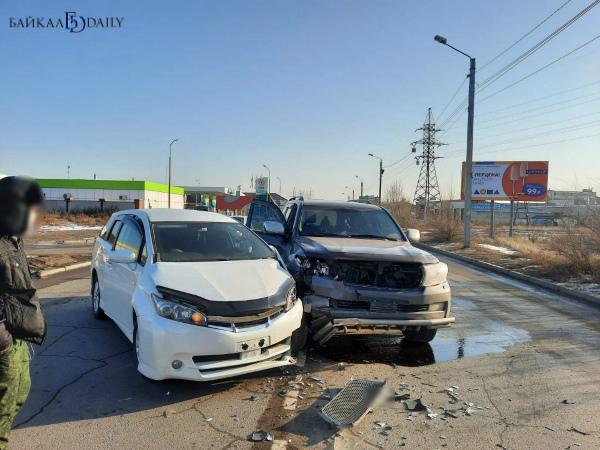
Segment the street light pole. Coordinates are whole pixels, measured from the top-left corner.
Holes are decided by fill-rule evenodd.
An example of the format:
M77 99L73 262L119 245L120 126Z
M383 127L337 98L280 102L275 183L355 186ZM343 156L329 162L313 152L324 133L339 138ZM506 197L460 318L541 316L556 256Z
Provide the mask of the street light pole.
M168 189L168 207L170 210L171 206L171 148L173 143L179 140L177 139L176 139L171 142L169 149L169 170Z
M268 166L264 165L262 166L267 169L268 173L268 177L267 194L267 200L269 199L270 193L270 180L271 182L270 170Z
M281 198L281 181L280 177L276 177L279 181L279 195Z
M454 50L466 56L470 59L469 85L468 112L467 145L467 150L465 168L465 183L464 190L465 194L464 211L464 247L469 249L471 242L472 193L472 166L473 160L474 106L475 84L476 59L446 43L447 39L436 34L434 40L453 49Z
M368 155L375 158L379 159L380 163L379 178L379 188L378 205L381 206L381 199L382 181L382 176L384 172L384 170L382 166L382 158L381 158L370 153Z
M356 178L360 180L361 184L360 196L362 197L363 195L363 180L359 177L357 176L359 175L355 175Z
M347 187L345 188L348 189L352 190L352 199L354 202L355 198L355 192L353 188Z

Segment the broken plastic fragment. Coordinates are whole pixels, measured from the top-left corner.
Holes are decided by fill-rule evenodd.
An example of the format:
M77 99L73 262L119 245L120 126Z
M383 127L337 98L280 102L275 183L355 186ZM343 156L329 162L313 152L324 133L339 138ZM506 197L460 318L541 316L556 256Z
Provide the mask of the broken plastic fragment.
M386 422L380 421L376 421L378 422L374 422L374 424L380 427L384 427L388 424Z
M207 418L203 420L205 421L203 422L209 422L213 421L213 418Z
M319 375L314 375L310 377L307 379L313 381L318 382L322 382L323 380L321 376Z
M572 427L566 431L571 431L584 435L590 435L590 433L587 433L577 429L573 427Z
M428 416L427 417L431 420L435 419L439 414L435 413L430 413L426 415Z
M546 426L545 428L554 432L558 430L556 427L554 427Z
M250 436L250 440L254 442L272 441L274 440L274 436L272 433L261 430L257 430L259 431L254 431Z
M410 400L405 400L404 402L407 409L413 411L419 411L426 410L426 406L423 404L421 399L419 398L420 399Z

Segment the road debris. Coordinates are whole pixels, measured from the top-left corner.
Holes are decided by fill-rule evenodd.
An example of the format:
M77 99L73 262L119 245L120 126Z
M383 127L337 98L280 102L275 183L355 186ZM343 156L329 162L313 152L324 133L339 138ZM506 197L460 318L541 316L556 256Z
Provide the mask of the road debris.
M341 391L326 405L319 411L319 415L330 424L334 424L340 428L349 428L353 427L358 423L370 412L384 401L388 392L385 388L386 382L381 382L357 379L351 379Z
M573 427L572 427L566 431L570 431L578 433L582 435L590 435L590 433L587 433L577 429Z
M204 419L204 422L210 422L214 420L213 418L208 418Z
M556 427L546 426L545 428L554 432L556 432L558 429Z
M168 417L175 413L175 412L176 411L168 409L170 410L164 410L163 413L163 417L167 418Z
M423 404L421 399L419 398L420 399L409 400L405 400L404 402L407 409L411 411L422 411L427 410L427 407Z
M272 441L274 440L274 436L272 433L261 430L258 430L253 432L250 436L250 441L257 442Z
M314 375L308 378L307 379L318 383L322 383L323 381L322 377L319 375Z

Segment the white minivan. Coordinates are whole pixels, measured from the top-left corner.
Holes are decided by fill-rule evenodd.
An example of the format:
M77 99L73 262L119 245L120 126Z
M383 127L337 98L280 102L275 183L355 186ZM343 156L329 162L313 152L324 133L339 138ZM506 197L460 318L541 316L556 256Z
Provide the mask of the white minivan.
M282 265L275 251L245 226L221 214L189 210L152 209L123 211L113 214L96 240L92 256L91 281L92 308L96 318L110 317L133 343L140 372L148 378L158 380L173 378L193 380L213 380L293 364L292 354L299 349L305 338L301 324L303 312L302 302L297 299L294 280Z

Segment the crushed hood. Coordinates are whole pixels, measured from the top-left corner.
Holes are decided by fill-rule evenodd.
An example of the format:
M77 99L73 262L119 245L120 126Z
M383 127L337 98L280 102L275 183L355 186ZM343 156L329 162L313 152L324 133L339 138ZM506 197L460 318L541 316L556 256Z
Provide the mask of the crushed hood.
M392 241L380 239L373 239L325 237L312 237L300 236L297 242L303 249L308 256L327 259L342 259L397 262L409 262L425 264L438 263L438 259L430 254L414 247L408 241Z
M283 270L277 261L272 258L262 260L199 262L159 262L153 265L150 275L156 286L159 286L215 302L231 302L270 298L280 295L287 285L293 283L289 274Z

